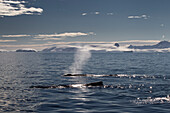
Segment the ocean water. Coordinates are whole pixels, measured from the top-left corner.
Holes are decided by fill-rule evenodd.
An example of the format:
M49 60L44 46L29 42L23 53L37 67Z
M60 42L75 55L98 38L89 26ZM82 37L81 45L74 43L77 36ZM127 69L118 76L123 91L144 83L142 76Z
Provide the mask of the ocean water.
M80 56L73 53L20 53L10 52L8 53L0 53L0 112L10 112L14 113L19 112L25 113L23 112L54 113L74 113L78 112L87 113L153 113L151 112L160 113L170 113L170 59L170 53L92 53L88 60L83 60L83 64L81 68L79 68L79 72L86 74L102 75L105 74L118 74L118 76L110 76L72 77L67 77L61 76L70 69L70 66L74 66L75 58ZM47 86L47 85L70 84L84 84L99 81L103 81L104 85L111 87L109 87L73 88L62 88L46 89L30 88L30 86L42 85Z

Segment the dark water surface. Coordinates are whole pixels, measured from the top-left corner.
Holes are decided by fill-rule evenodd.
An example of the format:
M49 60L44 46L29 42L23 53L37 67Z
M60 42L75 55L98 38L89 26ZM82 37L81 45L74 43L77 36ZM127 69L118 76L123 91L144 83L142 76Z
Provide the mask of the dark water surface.
M124 113L149 113L153 112L158 113L170 113L170 58L170 53L93 53L87 64L83 68L82 72L86 74L119 74L115 77L66 77L62 76L64 73L74 61L74 53L14 53L0 53L0 112L38 112L51 113L56 112L73 113L77 112L88 113ZM30 86L35 85L47 85L70 84L84 84L96 81L103 81L105 85L114 86L107 88L102 87L100 88L75 88L41 89L31 89Z

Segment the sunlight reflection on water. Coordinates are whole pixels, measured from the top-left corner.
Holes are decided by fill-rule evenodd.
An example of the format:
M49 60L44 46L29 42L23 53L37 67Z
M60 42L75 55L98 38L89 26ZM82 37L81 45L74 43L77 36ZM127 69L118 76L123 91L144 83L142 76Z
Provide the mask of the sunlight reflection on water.
M119 113L124 112L143 112L143 110L150 112L162 112L166 113L169 109L169 104L170 100L169 96L170 92L169 82L170 84L170 69L169 71L170 63L170 59L169 61L170 54L164 53L158 55L154 53L134 53L130 54L122 53L92 53L91 57L82 70L83 73L92 75L94 74L96 76L80 77L66 77L62 76L64 73L74 61L74 53L0 53L0 111L3 112L69 112L115 112ZM93 82L97 81L103 81L105 87L86 88L79 85L75 85L75 88L40 89L32 89L28 87L35 85L42 85L46 86L51 85L68 84L84 84ZM109 75L110 74L117 74L117 76L102 76L105 75Z

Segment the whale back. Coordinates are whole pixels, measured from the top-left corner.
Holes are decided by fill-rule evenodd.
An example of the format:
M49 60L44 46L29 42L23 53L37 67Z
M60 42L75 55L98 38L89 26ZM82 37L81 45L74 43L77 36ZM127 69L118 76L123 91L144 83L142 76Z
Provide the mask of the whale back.
M86 86L103 86L103 82L101 81L97 82L95 82L87 84L84 85Z

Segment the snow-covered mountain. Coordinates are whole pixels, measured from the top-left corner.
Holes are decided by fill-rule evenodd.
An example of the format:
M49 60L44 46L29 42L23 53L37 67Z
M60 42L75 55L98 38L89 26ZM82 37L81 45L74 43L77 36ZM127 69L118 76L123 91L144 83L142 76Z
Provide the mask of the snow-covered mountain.
M78 49L75 47L52 47L50 48L46 48L41 51L43 52L74 52Z
M127 48L132 49L159 49L170 48L170 42L166 41L162 41L157 44L155 45L139 46L135 46L131 45Z
M166 41L162 41L157 44L153 45L135 46L132 45L128 46L119 46L119 45L117 42L115 45L105 46L101 44L102 45L91 45L87 46L87 49L91 51L92 52L103 52L101 53L106 52L133 52L131 51L136 52L168 52L170 51L169 47L170 49L170 42ZM76 52L77 50L78 49L82 47L78 46L65 46L59 47L59 46L57 47L53 47L44 49L40 52Z

